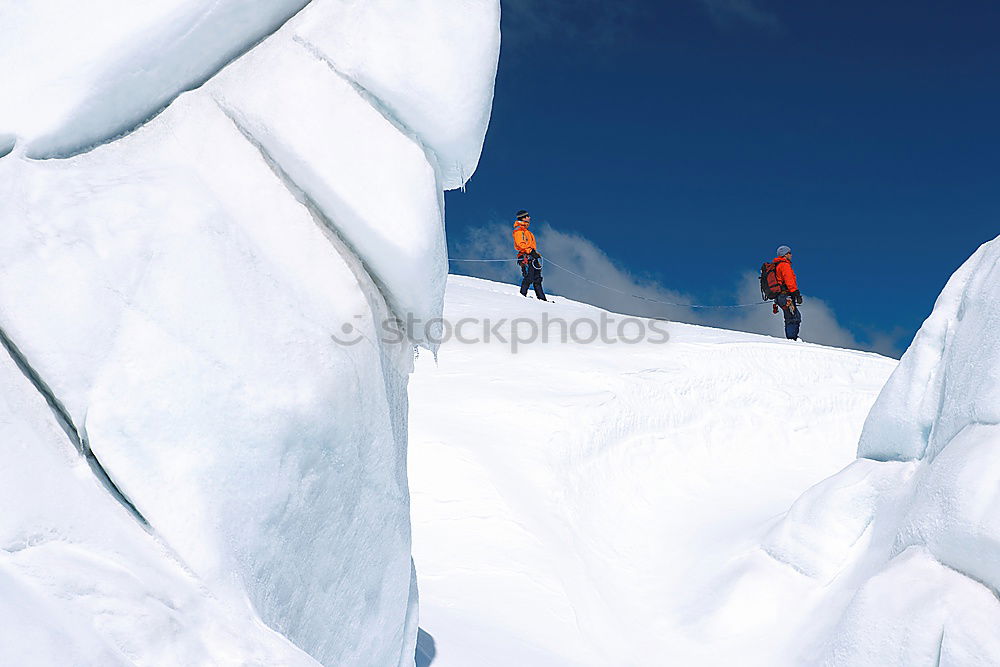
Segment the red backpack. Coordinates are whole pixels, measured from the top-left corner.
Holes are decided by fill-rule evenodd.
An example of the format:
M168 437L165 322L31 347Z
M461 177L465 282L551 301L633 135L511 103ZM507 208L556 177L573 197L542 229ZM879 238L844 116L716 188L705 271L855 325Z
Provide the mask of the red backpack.
M784 288L778 278L776 271L776 263L772 262L766 262L761 266L760 283L762 298L765 301L773 299L783 292Z

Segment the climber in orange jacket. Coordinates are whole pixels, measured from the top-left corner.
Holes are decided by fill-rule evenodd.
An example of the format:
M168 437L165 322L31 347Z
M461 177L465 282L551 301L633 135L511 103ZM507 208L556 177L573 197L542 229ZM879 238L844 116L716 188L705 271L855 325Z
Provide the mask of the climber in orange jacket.
M795 274L791 264L792 250L786 245L782 245L776 250L777 257L773 260L775 268L774 272L781 287L781 292L775 299L775 314L780 306L784 317L786 338L793 340L798 338L802 318L800 310L797 306L802 304L802 297L799 291Z
M546 297L542 289L541 257L537 250L535 237L529 229L531 217L527 211L521 209L516 215L513 231L514 246L517 253L517 260L522 272L522 278L520 293L526 297L528 288L533 285L535 293L537 299L547 301Z

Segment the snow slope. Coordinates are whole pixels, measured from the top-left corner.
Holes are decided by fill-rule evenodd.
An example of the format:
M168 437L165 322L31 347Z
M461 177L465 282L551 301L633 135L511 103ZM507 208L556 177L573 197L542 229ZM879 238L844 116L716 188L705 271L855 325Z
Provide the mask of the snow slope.
M516 355L503 343L443 346L440 364L421 358L412 395L411 475L414 513L414 552L423 596L422 627L435 638L436 665L731 665L923 666L1000 664L1000 522L997 504L1000 341L1000 243L986 243L954 274L900 364L876 356L683 325L670 325L671 340L663 345L524 345ZM445 311L453 322L466 317L525 318L538 326L547 313L565 318L600 317L599 310L560 299L554 306L520 298L512 286L452 277Z
M9 406L1 445L18 466L4 471L2 578L4 639L0 662L23 664L303 664L358 665L412 664L417 631L405 461L407 385L414 344L433 346L416 327L392 342L377 335L385 321L432 320L441 310L445 272L442 189L459 185L475 169L489 113L498 49L498 3L494 0L415 2L398 12L392 3L321 0L274 2L202 1L68 3L5 3L0 20L16 29L0 49L0 69L12 74L0 112L0 267L0 325L10 357L2 387ZM60 489L33 502L25 479ZM40 616L53 619L31 634L24 629Z
M512 353L510 343L463 344L453 339L442 346L438 362L422 354L411 382L410 465L415 558L421 591L421 626L435 641L434 667L507 665L802 664L789 652L799 630L788 614L803 607L795 597L809 593L801 575L765 552L760 542L782 528L779 520L801 493L853 460L862 422L896 362L875 355L671 322L666 344L653 333L642 343L535 343ZM446 318L455 324L463 318L526 319L540 328L543 316L598 321L604 311L564 299L548 305L517 295L515 286L450 275L445 307ZM761 559L773 565L766 578L745 577L740 569ZM818 539L840 537L836 520L819 529Z

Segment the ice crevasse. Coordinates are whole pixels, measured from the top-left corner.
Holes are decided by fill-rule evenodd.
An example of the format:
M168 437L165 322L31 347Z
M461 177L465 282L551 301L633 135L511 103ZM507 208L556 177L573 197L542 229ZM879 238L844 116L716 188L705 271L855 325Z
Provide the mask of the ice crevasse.
M427 321L440 315L446 271L442 191L462 184L475 170L489 116L499 45L499 6L496 0L214 2L171 0L147 6L121 0L7 4L0 12L15 37L0 49L0 68L12 74L0 113L0 328L6 352L0 364L0 419L5 462L0 477L0 647L20 664L412 664L417 629L405 466L407 385L414 345L426 344L419 327L394 340L381 335L385 320ZM64 52L50 46L66 36Z

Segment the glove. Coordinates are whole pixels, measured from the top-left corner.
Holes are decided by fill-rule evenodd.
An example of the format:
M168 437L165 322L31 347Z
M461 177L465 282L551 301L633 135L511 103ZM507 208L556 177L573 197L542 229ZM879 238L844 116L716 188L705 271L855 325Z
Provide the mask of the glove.
M772 307L772 311L775 315L776 314L779 312L779 307L777 303L775 302Z
M798 290L797 290L790 295L794 300L795 304L801 305L803 301L803 297Z

